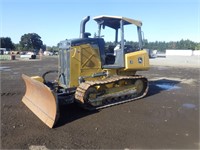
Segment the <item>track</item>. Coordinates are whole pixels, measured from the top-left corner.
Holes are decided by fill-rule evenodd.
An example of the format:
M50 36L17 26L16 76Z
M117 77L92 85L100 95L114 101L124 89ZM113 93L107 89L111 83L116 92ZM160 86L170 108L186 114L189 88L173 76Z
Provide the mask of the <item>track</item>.
M137 75L133 76L116 76L107 78L103 80L93 81L87 81L83 83L81 83L77 89L75 94L75 98L87 109L92 110L96 109L100 109L128 102L144 97L147 94L148 90L148 81L145 77Z

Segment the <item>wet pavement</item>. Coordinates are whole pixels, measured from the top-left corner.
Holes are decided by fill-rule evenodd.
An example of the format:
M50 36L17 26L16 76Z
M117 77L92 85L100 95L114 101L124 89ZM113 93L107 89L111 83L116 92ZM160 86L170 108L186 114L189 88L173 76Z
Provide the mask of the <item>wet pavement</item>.
M0 67L1 77L1 149L34 149L38 148L49 149L199 149L200 144L199 131L199 104L200 92L199 69L195 68L191 68L158 66L152 66L149 71L141 71L137 73L146 76L149 80L149 92L145 98L135 101L96 111L86 111L74 104L60 107L61 116L55 129L50 129L39 120L21 101L22 97L25 92L25 86L21 76L22 72L28 75L42 75L45 71L57 69L57 57L46 57L41 61L24 61L2 62Z

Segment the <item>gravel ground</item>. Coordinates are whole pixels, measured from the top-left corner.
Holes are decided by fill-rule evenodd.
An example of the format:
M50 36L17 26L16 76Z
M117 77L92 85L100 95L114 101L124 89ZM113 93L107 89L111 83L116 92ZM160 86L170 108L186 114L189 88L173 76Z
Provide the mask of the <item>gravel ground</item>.
M149 80L149 91L146 97L142 99L93 112L84 110L74 104L61 107L61 116L56 128L50 129L39 120L21 101L25 91L25 86L21 76L22 72L28 75L40 75L48 70L57 68L57 57L45 57L41 60L18 61L20 60L1 62L1 116L1 149L78 149L200 149L199 126L199 90L200 86L199 73L199 69L192 67L174 67L169 67L166 60L175 60L168 58L158 58L150 60L152 66L149 71L141 71L137 73L146 76Z
M150 59L150 63L151 65L162 66L168 66L179 67L183 67L187 68L185 67L196 68L200 68L200 56L167 56L165 57L159 57L152 59Z

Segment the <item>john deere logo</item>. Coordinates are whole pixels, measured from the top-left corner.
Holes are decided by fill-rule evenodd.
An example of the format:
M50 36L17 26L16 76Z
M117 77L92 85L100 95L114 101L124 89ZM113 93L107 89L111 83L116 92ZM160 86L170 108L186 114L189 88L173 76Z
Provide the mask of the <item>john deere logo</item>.
M138 63L140 64L144 61L143 60L140 56L138 59Z

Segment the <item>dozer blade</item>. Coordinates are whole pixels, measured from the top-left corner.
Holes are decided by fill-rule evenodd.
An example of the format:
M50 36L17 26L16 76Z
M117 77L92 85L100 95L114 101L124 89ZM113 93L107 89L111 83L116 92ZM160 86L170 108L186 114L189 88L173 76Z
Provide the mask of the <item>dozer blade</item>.
M51 128L54 126L58 118L59 112L58 114L58 109L57 96L51 91L49 87L44 84L43 83L33 79L23 74L22 77L25 82L26 86L26 92L22 100L25 105L40 119L48 126Z

